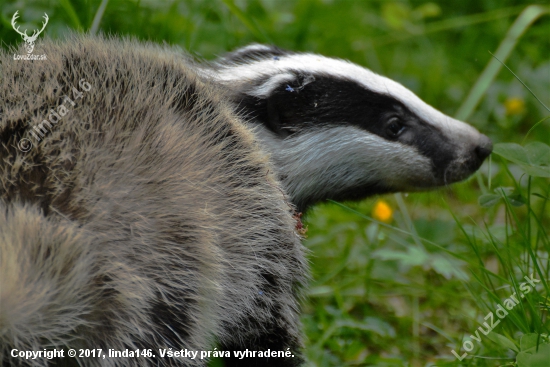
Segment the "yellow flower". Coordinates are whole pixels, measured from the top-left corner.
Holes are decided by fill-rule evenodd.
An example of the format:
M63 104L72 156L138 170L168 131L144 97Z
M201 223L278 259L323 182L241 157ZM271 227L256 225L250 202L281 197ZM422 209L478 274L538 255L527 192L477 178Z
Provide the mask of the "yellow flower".
M518 115L523 113L525 109L525 104L524 100L518 97L511 97L507 98L504 104L506 110L506 114L509 115Z
M390 222L392 219L393 212L389 205L383 200L378 200L375 204L372 213L373 218L383 222Z

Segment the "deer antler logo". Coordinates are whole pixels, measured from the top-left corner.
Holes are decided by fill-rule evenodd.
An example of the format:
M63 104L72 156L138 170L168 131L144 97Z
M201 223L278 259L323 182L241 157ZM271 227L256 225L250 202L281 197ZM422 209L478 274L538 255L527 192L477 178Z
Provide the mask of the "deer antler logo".
M16 20L19 16L18 15L18 11L16 11L11 20L11 24L15 31L20 34L25 42L25 48L28 54L32 53L34 48L34 44L39 34L43 31L47 24L49 19L47 14L45 13L44 17L45 21L40 31L34 30L33 34L30 36L27 35L27 30L24 32L19 31L19 25L16 29Z

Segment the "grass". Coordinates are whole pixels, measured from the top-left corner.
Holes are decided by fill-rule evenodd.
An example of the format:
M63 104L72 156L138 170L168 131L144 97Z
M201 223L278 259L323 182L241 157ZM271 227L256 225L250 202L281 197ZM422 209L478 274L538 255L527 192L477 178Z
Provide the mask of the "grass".
M550 131L550 113L546 107L550 98L550 63L548 57L550 26L547 5L505 0L496 2L491 0L433 1L325 1L307 0L285 1L254 0L184 1L26 1L5 2L0 15L0 36L6 46L22 42L10 26L11 15L19 9L24 27L39 24L44 11L51 17L45 33L60 38L69 28L135 36L141 39L178 45L200 58L209 59L249 42L266 42L299 51L309 51L348 59L401 82L438 109L470 122L496 141L495 153L474 178L435 192L391 195L355 203L328 203L317 206L305 216L313 279L303 313L307 357L311 366L546 366L550 356L548 340L550 224L550 153L546 145ZM530 275L540 282L501 319L495 311L515 294L517 298ZM390 216L383 219L375 209L382 200L390 209ZM491 318L484 319L491 311L498 324L485 336ZM452 351L461 356L468 353L461 362Z

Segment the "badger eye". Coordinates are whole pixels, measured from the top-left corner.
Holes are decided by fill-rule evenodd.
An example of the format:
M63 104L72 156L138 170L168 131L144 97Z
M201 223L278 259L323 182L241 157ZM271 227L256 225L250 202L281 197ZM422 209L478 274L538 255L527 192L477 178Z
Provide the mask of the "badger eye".
M405 127L401 121L397 118L392 118L394 119L391 119L387 127L387 131L388 135L392 138L397 138L403 131Z

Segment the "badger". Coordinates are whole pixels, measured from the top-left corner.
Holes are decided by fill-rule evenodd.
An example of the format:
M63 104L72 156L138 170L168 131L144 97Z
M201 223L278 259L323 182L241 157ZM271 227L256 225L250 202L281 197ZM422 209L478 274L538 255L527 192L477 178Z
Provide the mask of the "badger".
M0 364L28 366L206 366L212 356L223 356L225 366L300 366L303 362L299 307L308 278L307 254L301 242L298 213L323 200L354 200L382 193L423 190L460 181L476 171L491 151L491 141L469 125L446 116L425 103L400 84L346 61L259 45L249 45L209 63L198 63L177 49L126 39L72 35L62 41L46 39L35 46L48 60L32 61L13 60L11 54L19 50L0 52ZM30 360L25 351L44 352ZM52 359L45 353L54 348L60 352ZM253 351L242 359L241 351Z

